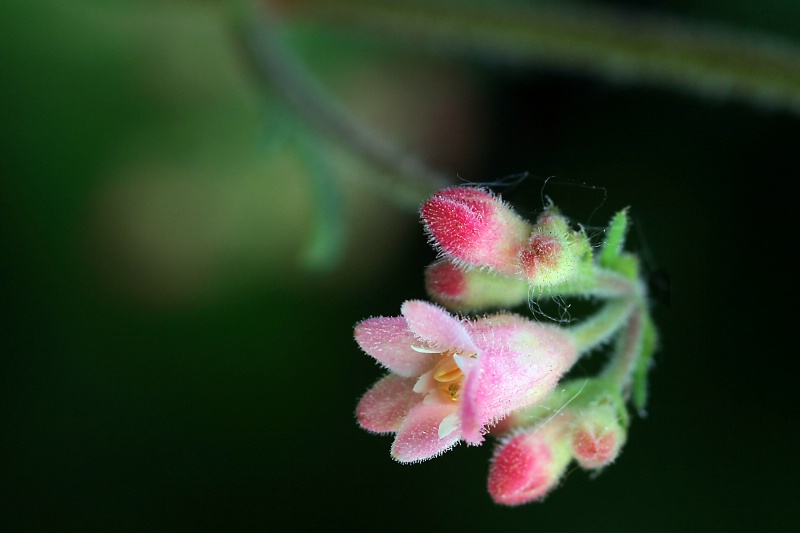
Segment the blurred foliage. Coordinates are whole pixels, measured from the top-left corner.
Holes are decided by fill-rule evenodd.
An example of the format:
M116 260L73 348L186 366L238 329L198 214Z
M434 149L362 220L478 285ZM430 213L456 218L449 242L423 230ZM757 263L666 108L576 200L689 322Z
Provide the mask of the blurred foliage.
M543 503L512 510L493 507L484 489L490 447L462 448L425 465L401 466L388 459L389 441L363 433L352 419L356 400L381 373L352 342L352 325L366 316L396 314L403 299L423 298L423 267L433 259L413 210L399 208L373 184L380 173L340 140L320 133L253 70L237 28L240 4L221 1L108 1L6 0L0 4L0 76L2 283L2 458L0 529L7 531L204 531L227 530L313 531L550 530L568 531L791 530L791 477L797 471L791 378L752 358L780 354L781 317L758 322L758 336L741 333L730 310L742 308L742 278L762 285L773 254L752 237L763 206L788 219L777 179L796 173L800 119L789 111L606 79L584 72L523 61L508 65L465 50L452 53L308 18L289 0L277 4L287 46L328 92L356 117L440 171L473 182L494 182L527 171L529 179L497 189L525 213L538 211L548 195L575 221L599 228L621 207L631 205L634 242L652 275L667 271L678 287L674 313L658 303L654 311L663 346L656 354L647 420L637 421L617 466L593 480L578 474ZM800 44L800 7L794 1L597 1L592 6L705 21Z

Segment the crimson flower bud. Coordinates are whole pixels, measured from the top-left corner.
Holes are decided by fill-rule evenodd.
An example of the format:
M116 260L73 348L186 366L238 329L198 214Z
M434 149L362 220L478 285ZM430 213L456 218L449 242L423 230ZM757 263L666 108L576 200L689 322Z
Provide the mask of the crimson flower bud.
M489 473L488 484L489 493L496 503L511 506L519 505L544 498L557 484L572 458L568 432L568 420L557 417L527 430L512 436L501 443L494 456Z
M426 231L435 245L444 256L463 266L471 268L489 267L505 275L518 275L517 259L531 232L531 226L495 195L484 189L465 187L452 187L438 192L421 206L421 215Z

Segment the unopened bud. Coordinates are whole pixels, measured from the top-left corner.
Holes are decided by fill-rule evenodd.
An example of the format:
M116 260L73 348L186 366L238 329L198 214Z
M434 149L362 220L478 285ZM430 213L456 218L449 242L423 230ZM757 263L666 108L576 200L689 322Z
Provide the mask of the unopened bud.
M583 468L590 469L597 469L606 466L614 461L619 454L626 437L626 431L618 415L617 408L612 404L592 405L585 411L580 414L574 425L572 435L572 448L576 459Z
M518 261L522 274L532 286L544 287L566 282L576 274L581 266L588 263L591 257L589 243L584 233L570 229L566 219L551 208L540 217L526 243L520 250Z
M452 310L461 312L474 311L497 307L510 308L526 302L529 294L529 284L520 278L500 275L493 272L480 270L466 270L458 266L454 262L445 259L431 264L426 270L425 279L428 292L432 299Z
M500 199L486 190L469 187L452 187L439 192L422 205L421 214L426 230L435 244L445 256L468 267L489 267L500 273L511 275L518 274L517 258L531 233L531 226Z
M495 453L490 469L488 481L488 490L494 501L500 504L512 506L542 499L556 486L572 458L568 434L565 430L566 421L554 418L504 440Z

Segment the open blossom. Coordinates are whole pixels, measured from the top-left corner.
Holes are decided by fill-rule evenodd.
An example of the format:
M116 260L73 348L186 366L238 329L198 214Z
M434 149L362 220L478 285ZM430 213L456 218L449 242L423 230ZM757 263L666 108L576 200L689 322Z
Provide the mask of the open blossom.
M399 317L377 317L362 321L355 327L355 338L361 348L390 371L363 396L357 407L357 419L364 429L379 433L396 433L392 449L393 458L401 462L422 461L443 453L462 440L473 445L480 444L490 426L516 409L534 404L553 390L561 376L570 368L577 358L577 349L569 333L554 326L537 323L513 314L498 314L475 320L458 319L436 305L413 299L404 303Z

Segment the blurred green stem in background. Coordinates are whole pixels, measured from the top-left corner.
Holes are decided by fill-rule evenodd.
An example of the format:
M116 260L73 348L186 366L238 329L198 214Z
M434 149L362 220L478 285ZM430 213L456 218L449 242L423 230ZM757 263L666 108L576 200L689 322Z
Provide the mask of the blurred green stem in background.
M290 25L309 21L337 28L368 30L379 37L435 52L454 51L509 63L525 63L598 76L607 80L661 85L709 97L730 98L760 106L800 112L800 47L778 42L775 38L736 31L595 3L437 1L313 0L278 2L244 0L238 3L237 28L256 76L276 91L312 126L379 171L370 175L370 185L397 204L412 211L434 192L454 183L454 179L430 167L421 159L357 119L323 88L292 52L282 35L281 22ZM335 176L325 170L325 162L317 159L314 174L318 218L310 261L315 264L333 264L341 241L341 209L335 208L337 194L328 194Z
M734 99L765 107L781 108L800 114L800 47L766 36L592 3L439 1L299 0L282 3L282 10L290 21L308 20L342 28L367 30L383 39L397 39L408 45L437 51L450 50L513 63L529 63L599 76L613 81L633 81L667 86L705 96Z
M453 183L452 179L430 168L413 154L405 151L367 125L358 121L325 92L311 75L304 71L301 65L281 39L280 30L270 9L259 1L248 18L246 9L243 20L244 37L252 64L261 78L275 88L307 121L368 162L373 163L384 172L378 175L384 193L402 205L416 209L422 201L436 191Z

